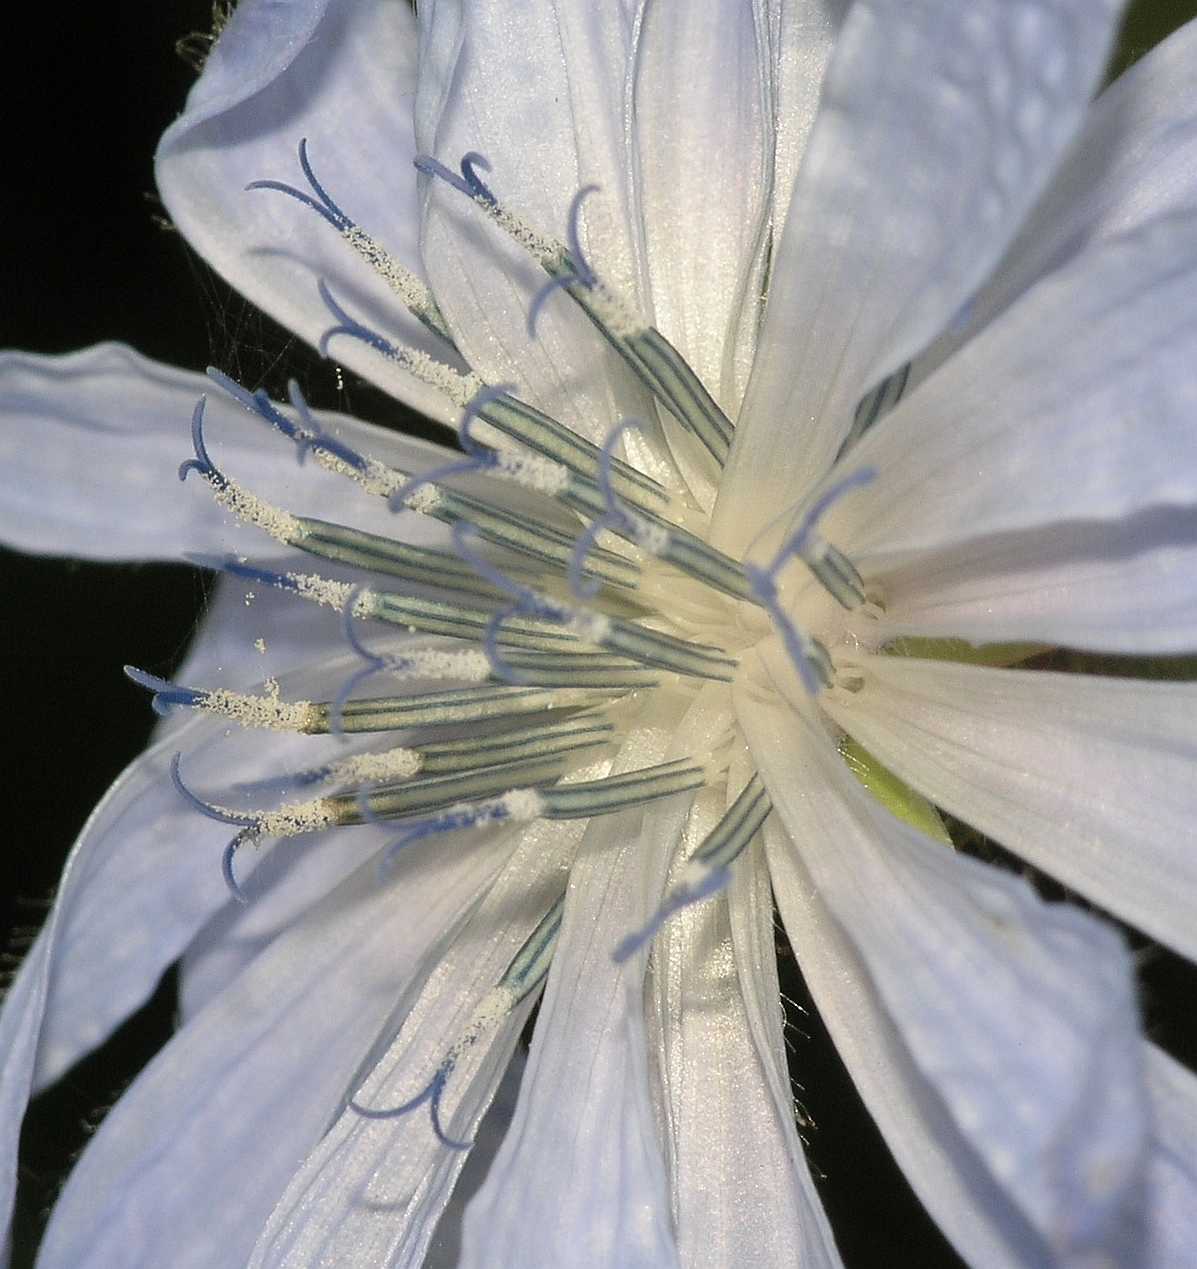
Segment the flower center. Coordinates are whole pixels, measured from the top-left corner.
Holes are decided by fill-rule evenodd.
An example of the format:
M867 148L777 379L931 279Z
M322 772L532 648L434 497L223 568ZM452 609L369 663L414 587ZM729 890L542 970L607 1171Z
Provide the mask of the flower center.
M278 573L232 556L202 563L339 611L347 644L360 664L325 700L283 701L276 684L259 694L178 686L131 668L130 677L155 693L155 708L192 707L252 727L341 737L345 753L256 787L283 795L277 806L244 808L203 798L188 788L177 756L172 775L181 794L203 813L237 828L222 863L231 892L245 901L235 864L244 846L333 827L378 823L394 826L395 838L378 858L383 876L409 844L435 834L543 819L591 819L726 782L729 761L741 748L727 690L750 646L777 640L811 697L837 683L837 655L853 647L870 603L857 569L818 527L828 507L868 485L872 472L854 471L816 494L766 543L754 543L739 562L705 540L706 519L677 468L661 483L621 460L617 450L638 421L623 420L598 447L501 386L392 341L356 320L322 282L319 295L335 322L323 338L352 337L445 393L460 409L461 457L424 472L400 471L326 433L292 382L289 411L211 370L214 382L313 461L400 509L436 520L449 532L451 553L276 508L220 470L207 449L202 398L192 414L192 457L181 465L180 479L198 473L222 507L283 545L351 573L348 581L306 569ZM505 209L478 174L485 161L467 154L458 175L431 158L416 165L464 194L543 267L547 282L530 303L529 330L559 291L575 303L709 467L721 470L732 444L733 426L677 349L609 292L581 250L578 219L587 188L572 201L565 244L545 237ZM768 792L753 774L713 829L679 870L654 917L612 951L621 962L639 953L671 914L720 890L731 866L771 811ZM441 1124L441 1104L450 1076L476 1040L543 985L560 923L561 901L550 909L424 1090L392 1113L428 1104L436 1133L447 1145L462 1146ZM667 695L684 707L706 689L725 693L727 726L702 751L628 771L614 762L615 749L651 701ZM317 212L382 277L410 312L460 357L444 316L429 290L340 208L320 184L301 142L298 157L309 191L270 180L249 187L285 193ZM405 636L392 650L375 651L357 633L363 622L401 627ZM367 697L359 692L369 680L414 680L433 689ZM499 481L518 489L518 510L497 494ZM348 751L358 737L386 747ZM295 789L328 790L288 801Z

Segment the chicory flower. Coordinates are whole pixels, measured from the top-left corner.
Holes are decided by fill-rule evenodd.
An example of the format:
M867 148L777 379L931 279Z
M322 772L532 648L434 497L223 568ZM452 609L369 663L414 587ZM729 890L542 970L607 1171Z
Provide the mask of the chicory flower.
M30 1088L52 1081L144 998L164 966L183 955L182 1028L107 1118L66 1187L42 1251L45 1265L422 1264L455 1189L468 1190L460 1264L839 1264L796 1134L775 994L773 900L844 1061L916 1192L970 1264L1184 1264L1194 1244L1197 1094L1191 1075L1140 1036L1130 956L1108 923L953 851L937 806L1190 958L1197 868L1189 852L1197 686L1017 668L1045 646L1141 655L1194 649L1194 272L1197 250L1190 83L1197 30L1185 27L1091 106L1119 12L1111 3L855 3L839 21L819 5L425 4L243 1L158 156L163 199L192 245L258 304L400 398L458 427L464 458L355 422L145 362L112 345L64 359L6 356L3 533L14 544L109 557L215 553L231 581L178 685L134 673L170 715L162 737L101 803L74 852L56 908L4 1008L2 1109L11 1142ZM254 691L250 629L272 647L280 674ZM500 1084L536 999L541 1001L527 1065ZM500 1088L510 1118L482 1116Z

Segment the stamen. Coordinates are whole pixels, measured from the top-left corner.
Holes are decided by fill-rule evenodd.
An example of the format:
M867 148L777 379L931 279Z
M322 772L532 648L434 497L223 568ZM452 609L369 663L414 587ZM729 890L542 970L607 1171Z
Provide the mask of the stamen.
M623 420L607 437L601 455L598 483L603 500L603 510L577 538L569 570L570 589L577 597L590 597L594 592L583 583L582 574L601 534L608 530L635 544L650 555L672 565L690 577L736 599L753 599L753 594L743 568L736 562L684 529L663 519L652 511L633 511L623 505L611 479L614 448L624 430L641 426L637 420Z
M279 698L277 681L267 679L265 695L255 695L223 689L194 689L174 684L127 665L123 671L133 682L155 693L153 707L158 714L166 714L172 705L196 708L236 722L243 726L290 732L311 733L320 729L319 707L307 701L285 702Z
M468 519L492 543L534 558L551 566L565 568L573 549L573 537L552 524L540 523L533 527L515 513L443 487L437 481L479 470L483 464L493 473L546 493L561 494L573 487L553 465L529 457L500 454L493 460L474 459L449 465L415 478L359 454L346 445L291 423L263 394L250 394L218 372L209 373L248 409L268 421L305 451L312 449L324 467L357 480L368 491L391 499L408 508L450 524ZM596 552L589 568L614 585L635 587L639 571L635 563L609 551ZM481 393L481 383L473 376L461 376L443 365L431 381L464 408ZM325 334L354 333L380 349L393 347L381 337L355 323L324 289L322 295L346 324ZM493 402L479 409L488 418ZM296 531L297 526L288 522L286 531ZM425 354L417 354L431 365Z
M456 603L364 589L355 604L355 617L374 618L416 632L475 640L483 636L493 615L489 611L461 606ZM354 587L310 574L293 573L283 574L251 565L232 556L216 557L188 553L187 558L199 566L226 572L260 584L279 588L341 611ZM508 621L499 641L506 646L553 651L576 643L576 636L552 622L520 617Z
M429 548L414 546L387 537L324 521L292 516L299 535L289 544L312 555L344 565L400 578L405 581L442 591L446 590L484 599L498 597L487 592L471 569L451 554Z
M280 542L324 558L360 565L440 589L461 590L483 600L495 597L478 587L471 572L441 552L402 544L381 536L291 515L237 485L216 468L203 444L203 400L193 414L192 431L196 457L180 466L181 479L193 469L201 471L222 506ZM340 469L343 463L371 491L394 497L412 508L452 524L468 516L480 521L482 534L495 543L555 564L567 558L573 540L563 531L542 526L534 532L516 515L440 488L434 480L465 471L477 470L480 464L472 460L440 469L414 480L358 454L320 435L296 427L266 399L246 393L230 380L239 400L304 447L316 449L325 465ZM498 455L492 467L543 490L560 479L533 457L510 462ZM605 551L593 567L613 585L635 584L636 564ZM470 582L464 586L453 577Z
M392 343L380 334L351 316L335 299L326 283L320 279L318 289L321 299L338 323L323 333L319 343L321 356L329 357L328 346L335 336L344 335L366 344L425 383L440 390L457 406L463 407L482 385L476 375L461 373L420 350Z
M453 341L443 316L428 287L346 214L334 201L316 177L308 158L307 141L305 137L299 141L298 154L300 166L314 197L290 185L275 180L256 180L246 186L246 190L271 190L285 194L313 210L335 229L355 251L388 285L392 291L416 318L451 345Z
M379 864L384 875L398 853L414 842L429 836L467 828L484 827L505 821L524 822L540 818L556 820L589 818L643 806L653 801L701 788L717 775L719 768L712 758L681 759L592 781L539 787L514 787L499 796L451 805L444 811L414 824L388 847ZM371 809L387 805L382 794L373 794L368 800ZM403 806L409 806L408 786L388 796L403 798ZM475 778L479 784L492 773L481 773Z
M511 962L498 984L498 988L513 997L513 1007L524 1000L543 983L548 974L562 922L565 898L563 893L541 920Z
M217 503L243 522L259 528L276 540L289 545L302 535L302 529L297 519L241 487L218 469L208 453L203 434L206 398L201 395L192 413L191 433L195 457L182 463L178 472L180 481L184 481L193 470L199 472L207 482Z
M682 425L692 432L721 467L726 461L733 431L731 423L689 365L659 331L631 315L603 284L585 260L573 260L569 247L542 236L497 202L492 190L459 178L437 160L423 154L414 160L418 169L448 182L479 204L496 223L536 259L554 281L554 285L567 292L645 386L666 406ZM581 200L576 197L571 208L571 221L576 221ZM532 304L537 313L545 299L543 291ZM576 239L576 224L571 224L570 233ZM477 162L480 155L466 156Z
M502 445L503 436L486 417L486 411L496 403L511 399L508 385L483 387L467 405L459 426L459 437L463 448L487 470L493 474L550 497L559 498L568 494L575 483L567 466L539 452L527 453ZM493 433L499 433L485 444L475 437L475 425L479 419Z
M562 604L521 584L515 583L492 564L471 550L468 544L473 531L467 526L454 526L455 547L493 585L508 591L516 603L495 617L488 629L488 645L500 642L499 629L508 616L530 616L561 624L583 640L643 664L656 666L682 675L730 681L736 662L720 649L677 639L646 627L598 612ZM512 667L500 662L495 671L509 677Z
M612 955L616 963L622 963L651 941L667 921L678 912L719 892L730 879L730 865L743 851L763 824L771 809L771 800L758 774L754 773L738 797L686 865L678 882L666 895L657 910L644 927L621 940Z
M718 775L718 766L710 759L690 758L675 760L591 781L556 786L539 790L539 817L553 820L587 818L635 808L660 799L703 787Z
M550 689L487 685L412 695L351 699L344 702L340 712L340 725L345 733L374 732L388 730L442 728L486 722L520 719L532 713L581 709L603 704L611 699L611 693L603 689ZM322 730L331 731L332 703L313 706L321 717Z
M364 668L349 676L332 703L330 717L332 733L340 735L345 704L359 685L376 674L386 672L400 677L460 679L469 682L481 682L490 675L490 666L486 656L476 650L419 649L402 656L376 654L364 645L354 629L354 618L363 590L360 586L353 589L347 597L342 610L342 626L344 637L354 652L366 663Z
M554 419L499 388L484 389L491 396L477 405L477 415L498 431L538 453L554 460L585 480L594 481L601 463L601 450ZM611 479L620 494L638 506L660 508L670 504L670 495L656 481L617 459L613 459Z
M424 1104L429 1104L433 1131L441 1143L452 1149L466 1149L474 1144L449 1138L443 1128L440 1116L440 1105L447 1082L463 1053L484 1035L503 1023L546 979L558 938L564 905L564 895L548 911L513 959L497 984L480 1001L464 1031L438 1066L431 1081L413 1098L399 1106L387 1109L371 1109L350 1098L349 1105L365 1118L382 1119L399 1117Z
M418 750L405 747L396 747L379 752L365 752L288 774L235 784L233 788L244 794L259 794L325 783L358 786L385 781L396 781L414 776L422 770L422 756Z
M619 694L627 689L657 686L661 680L660 675L627 658L586 651L571 653L517 652L507 652L503 658L507 666L518 673L517 682L543 687L589 687L607 689Z
M234 865L237 852L246 844L255 844L264 837L281 838L301 835L335 825L353 823L352 819L341 815L334 800L322 798L280 807L272 811L257 812L227 845L222 855L221 868L223 879L235 899L244 904L250 901L236 878Z
M336 760L319 769L318 780L330 783L360 785L411 778L425 770L423 756L419 750L406 747L394 747L378 753L368 752Z
M565 722L510 729L501 732L442 741L421 742L416 751L420 757L423 771L428 773L451 774L495 765L500 761L517 761L548 758L611 743L615 734L614 725L593 715L575 717Z

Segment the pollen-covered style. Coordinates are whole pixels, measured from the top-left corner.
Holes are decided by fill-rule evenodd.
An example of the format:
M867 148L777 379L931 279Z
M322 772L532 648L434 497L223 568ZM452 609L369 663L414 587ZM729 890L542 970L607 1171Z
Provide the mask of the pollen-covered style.
M78 842L57 906L0 1019L4 1129L14 1150L23 1101L106 1035L182 956L181 1029L107 1117L68 1181L42 1248L44 1265L838 1266L840 1260L797 1136L777 1000L774 903L830 1034L910 1184L962 1256L974 1265L1186 1265L1197 1242L1197 1081L1141 1034L1131 955L1113 924L954 849L941 812L980 831L1117 918L1194 957L1196 683L1048 671L1047 651L1160 656L1197 650L1197 179L1192 172L1197 29L1184 28L1092 103L1116 28L1118 6L1086 0L856 0L856 4L435 0L415 15L397 0L242 0L158 156L162 196L180 230L229 280L316 347L457 429L453 451L311 408L295 382L283 402L225 375L176 373L111 345L61 360L5 355L1 529L14 544L119 557L180 554L224 573L206 630L175 681L129 666L164 718L160 740L116 785ZM76 529L83 481L61 452L110 471L109 488L142 508L106 541ZM539 1001L529 1051L517 1041Z

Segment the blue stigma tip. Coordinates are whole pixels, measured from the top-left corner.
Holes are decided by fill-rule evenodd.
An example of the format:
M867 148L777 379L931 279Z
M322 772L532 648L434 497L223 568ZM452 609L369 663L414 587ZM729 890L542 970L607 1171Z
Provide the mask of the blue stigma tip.
M297 425L285 416L262 388L253 393L237 383L217 368L209 366L206 373L219 387L250 412L267 422L288 439L296 444L298 461L302 463L308 451L315 448L322 449L359 471L364 470L367 465L366 460L349 446L324 432L304 398L297 382L293 379L288 382L288 395L290 403L300 416L301 424Z
M587 579L584 575L586 562L592 550L596 547L599 536L606 530L616 528L621 518L607 514L597 518L579 533L568 565L568 582L572 594L579 599L592 599L601 590L601 581L597 578Z
M318 347L322 356L329 358L328 345L336 335L345 335L365 343L388 358L395 358L397 353L396 347L379 334L355 319L338 303L324 279L320 279L317 287L321 300L338 323L325 332L321 337Z
M201 395L193 410L191 421L191 436L195 457L180 464L178 471L179 480L183 482L192 470L200 472L202 476L217 482L223 483L224 478L211 459L206 448L203 432L203 428L206 405L206 397Z
M326 433L312 412L296 380L289 379L287 386L289 402L300 416L302 428L295 431L298 461L301 465L311 449L320 449L359 471L364 471L368 465L366 459L351 447Z
M183 557L196 566L224 573L257 583L292 592L299 592L299 583L292 578L284 574L249 564L232 555L219 556L186 552Z
M518 604L513 604L493 614L489 620L484 634L483 649L493 672L496 676L512 683L518 684L528 682L531 676L526 675L508 663L499 650L499 643L502 625L508 618L517 614L519 610Z
M834 503L840 500L845 494L870 483L877 477L874 468L863 467L834 483L805 511L796 529L788 535L776 554L769 570L775 575L789 557L800 554L818 523Z
M344 727L344 710L354 691L365 681L385 668L385 663L382 659L370 657L371 661L376 662L360 670L356 671L345 679L330 707L329 714L329 733L341 740L345 740Z
M595 184L589 184L580 188L572 199L567 219L567 237L571 260L571 264L578 281L589 288L597 282L597 276L586 259L580 241L580 223L581 209L585 200L590 194L598 192L600 187Z
M263 403L264 394L257 394L245 388L215 366L208 366L206 372L207 376L228 395L250 412L264 418L282 431L289 437L293 437L294 427L287 419L272 408L267 397Z
M341 611L342 632L351 649L363 660L376 669L384 668L385 659L372 652L360 639L354 628L353 621L354 609L365 588L359 585L351 590Z
M244 828L253 827L257 822L256 816L248 815L237 815L207 803L187 787L181 776L181 753L176 753L171 760L170 769L171 780L176 789L187 802L206 816L219 822Z
M526 327L529 338L536 338L538 333L537 328L539 317L548 300L559 291L565 289L581 280L571 274L563 274L549 278L539 289L533 297L527 316Z
M446 1058L438 1068L429 1084L413 1098L397 1107L378 1109L367 1108L351 1098L348 1104L358 1114L367 1119L382 1119L397 1118L407 1114L425 1104L429 1104L432 1128L439 1141L448 1148L460 1151L470 1149L475 1142L450 1138L444 1130L440 1113L440 1106L444 1091L455 1064L452 1058Z
M410 658L387 656L380 656L372 651L361 641L354 628L354 608L365 587L357 586L350 592L341 611L342 632L354 653L366 663L364 668L355 672L345 680L332 703L329 714L330 733L339 738L344 738L343 714L345 706L352 694L361 683L375 674L388 670L399 671L410 669L413 663Z
M248 830L243 830L232 839L225 848L222 854L221 867L223 879L234 899L240 904L248 905L250 899L237 880L234 870L234 860L237 852L242 844L253 834Z
M152 704L154 711L161 716L168 716L171 707L177 705L191 707L201 703L206 694L200 691L180 686L127 664L123 669L126 677L136 684L154 693Z
M491 207L497 206L497 200L493 193L477 174L478 170L489 172L492 168L486 158L477 152L467 152L460 160L460 176L431 155L417 155L413 161L418 171L440 179L468 197L475 199Z
M307 138L299 141L298 154L300 166L305 178L316 198L288 184L273 180L256 180L246 185L245 190L270 190L283 193L313 210L334 228L341 232L355 227L354 223L340 208L330 196L316 177L309 160L307 150Z
M515 604L502 614L502 619L515 615L539 617L552 621L565 621L569 615L566 610L541 600L531 589L516 582L500 569L474 549L472 544L479 535L477 529L462 520L453 524L452 531L454 547L459 556L467 563L486 581L496 588L513 597Z

